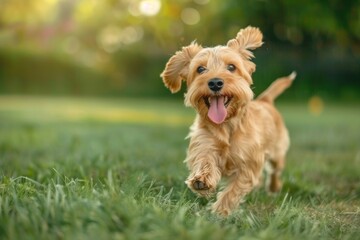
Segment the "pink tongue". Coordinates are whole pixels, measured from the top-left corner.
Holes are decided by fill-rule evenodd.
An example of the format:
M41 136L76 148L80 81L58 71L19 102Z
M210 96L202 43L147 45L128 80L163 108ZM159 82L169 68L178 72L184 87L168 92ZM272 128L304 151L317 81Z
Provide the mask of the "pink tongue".
M211 97L210 102L210 107L208 112L208 116L210 119L212 121L217 124L219 124L223 122L225 120L227 113L226 109L224 105L224 96L219 96L221 97Z

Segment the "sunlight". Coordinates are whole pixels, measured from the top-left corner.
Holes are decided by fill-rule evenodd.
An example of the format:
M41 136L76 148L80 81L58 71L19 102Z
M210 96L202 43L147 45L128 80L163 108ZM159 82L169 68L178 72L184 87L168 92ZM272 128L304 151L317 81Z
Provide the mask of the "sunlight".
M161 6L161 2L158 0L144 0L140 2L139 7L140 12L144 15L149 16L153 16L157 14L160 10Z
M39 97L11 96L0 96L0 112L11 112L18 118L36 122L67 121L73 122L92 121L96 121L114 123L156 124L161 124L169 126L189 126L193 120L194 116L192 111L185 113L169 107L165 109L149 108L141 106L127 106L129 100L123 100L119 103L115 104L105 101L84 100L63 98L55 98L47 99ZM163 114L165 112L169 114Z
M140 111L135 109L119 108L90 109L78 108L69 108L64 111L60 112L63 118L73 121L82 121L91 119L91 120L107 122L124 122L128 123L149 124L163 124L171 126L188 125L192 122L193 118L188 116L183 116L176 114L164 116L155 111Z

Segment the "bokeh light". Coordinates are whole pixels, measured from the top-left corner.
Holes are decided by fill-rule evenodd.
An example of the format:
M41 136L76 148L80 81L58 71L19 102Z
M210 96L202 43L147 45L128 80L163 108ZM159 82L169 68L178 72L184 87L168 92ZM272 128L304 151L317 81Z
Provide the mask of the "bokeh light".
M101 47L106 51L111 53L112 52L116 51L121 45L121 32L120 28L114 25L110 25L110 26L105 27L101 32L98 37L98 41Z
M138 41L142 39L143 35L143 30L141 27L137 26L129 26L122 29L115 25L110 25L106 27L100 32L100 33L98 37L98 42L101 47L107 52L110 53L114 52L119 49L122 45L125 45L133 43Z
M314 96L310 98L308 102L308 106L309 110L312 115L317 116L321 115L324 110L324 103L322 99L318 96Z
M144 15L148 16L152 16L157 15L161 8L161 2L158 0L144 0L140 2L139 7L140 12Z
M181 18L184 23L188 25L194 25L198 23L199 23L200 19L200 14L196 9L192 8L186 8L182 10L181 14Z
M226 1L192 0L170 1L158 0L0 0L0 92L29 93L44 93L59 92L75 94L105 94L120 93L145 95L168 94L159 83L155 88L153 82L157 79L169 55L191 41L196 40L201 44L209 45L226 43L230 37L234 37L239 29L249 24L260 28L264 34L265 46L255 53L258 68L255 92L257 94L270 83L264 79L273 79L284 73L296 70L302 74L303 92L296 94L290 94L292 98L300 98L308 102L311 97L316 95L326 99L345 99L351 101L359 98L359 70L358 66L360 49L358 42L360 23L356 17L358 4L349 4L340 9L335 3L328 5L322 2L310 2L299 12L301 4L296 1L285 2L253 1L244 1L230 0ZM322 105L316 99L310 100L313 114L319 114ZM89 76L93 78L92 83L87 80ZM288 90L294 93L296 88L292 88ZM151 94L148 88L154 88ZM141 71L136 66L142 65Z

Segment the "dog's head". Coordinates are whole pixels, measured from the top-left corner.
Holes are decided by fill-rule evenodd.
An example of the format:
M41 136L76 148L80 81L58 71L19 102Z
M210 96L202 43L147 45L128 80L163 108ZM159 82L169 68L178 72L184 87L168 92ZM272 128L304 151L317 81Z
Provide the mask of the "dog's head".
M256 49L262 45L262 34L259 29L250 26L239 31L236 38L229 40L226 46L218 46L211 48L204 48L193 42L188 46L184 47L169 59L164 70L161 75L165 86L169 88L172 93L179 92L183 79L187 84L187 92L185 96L185 104L194 108L202 116L210 120L214 123L219 124L236 115L239 109L250 101L253 97L253 93L250 87L252 83L252 74L255 70L255 64L249 60L254 57L250 50Z

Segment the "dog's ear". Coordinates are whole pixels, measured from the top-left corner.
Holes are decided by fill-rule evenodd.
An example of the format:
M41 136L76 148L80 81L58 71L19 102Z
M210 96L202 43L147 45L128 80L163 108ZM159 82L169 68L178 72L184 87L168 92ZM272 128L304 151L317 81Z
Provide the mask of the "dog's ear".
M253 50L259 47L263 44L262 40L263 36L260 30L259 29L254 27L249 26L244 29L241 29L238 33L235 39L232 39L228 41L227 46L239 52L245 60L249 60L245 62L245 66L248 72L251 74L255 71L255 64L249 61L254 57L254 56L252 52L249 50Z
M161 76L166 87L169 88L172 93L175 93L179 91L181 87L181 81L187 79L189 72L189 65L192 59L202 48L201 46L194 42L189 45L190 46L183 47L181 51L177 51L168 61L164 70L160 76Z

